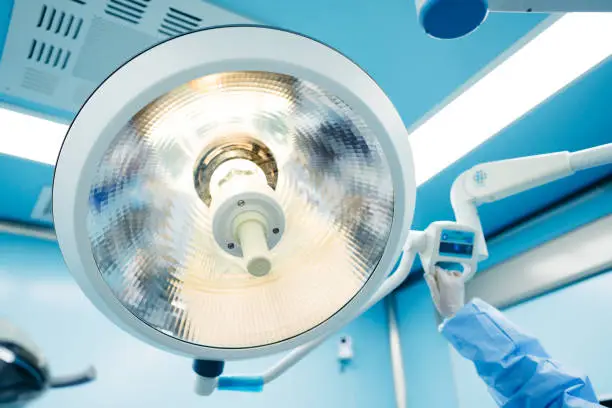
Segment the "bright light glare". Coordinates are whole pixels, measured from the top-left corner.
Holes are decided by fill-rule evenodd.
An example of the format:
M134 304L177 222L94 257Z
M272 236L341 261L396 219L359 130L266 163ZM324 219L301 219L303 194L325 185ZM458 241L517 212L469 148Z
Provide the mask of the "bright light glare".
M0 347L0 361L2 361L6 363L11 364L15 361L15 354L10 350L4 347Z
M414 155L417 184L422 184L496 134L612 54L612 13L578 13L565 15L451 102L411 133L410 140Z
M34 161L55 165L57 160L62 143L68 129L67 125L62 124L6 109L0 108L0 153L15 156Z

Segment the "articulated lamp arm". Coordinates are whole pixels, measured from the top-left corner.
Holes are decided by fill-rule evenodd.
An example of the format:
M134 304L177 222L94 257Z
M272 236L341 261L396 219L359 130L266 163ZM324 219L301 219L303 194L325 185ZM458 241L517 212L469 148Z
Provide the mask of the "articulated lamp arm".
M478 255L482 261L488 257L488 252L482 227L478 214L477 207L485 203L493 202L574 174L578 171L612 163L612 143L571 153L563 152L505 160L480 164L461 174L455 181L451 189L451 202L457 223L471 227L476 231Z

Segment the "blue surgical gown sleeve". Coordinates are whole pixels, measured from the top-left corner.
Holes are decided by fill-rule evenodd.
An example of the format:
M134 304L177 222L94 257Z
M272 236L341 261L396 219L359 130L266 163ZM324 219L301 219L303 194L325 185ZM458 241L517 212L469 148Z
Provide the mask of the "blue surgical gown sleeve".
M524 333L499 311L481 300L476 299L466 305L452 318L445 321L441 327L441 332L461 355L474 363L479 375L487 385L491 394L500 407L509 408L571 408L600 407L591 383L587 377L576 375L565 369L551 358L537 339Z

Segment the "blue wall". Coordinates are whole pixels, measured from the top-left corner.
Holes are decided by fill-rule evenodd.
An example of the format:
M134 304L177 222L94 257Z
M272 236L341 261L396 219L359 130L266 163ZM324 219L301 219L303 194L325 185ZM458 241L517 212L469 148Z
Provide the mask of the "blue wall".
M457 408L457 400L453 383L450 348L444 338L439 334L435 311L427 286L423 280L399 292L396 297L402 354L405 369L407 400L409 407L420 408Z
M259 407L290 406L294 408L318 407L391 408L394 404L386 321L383 307L378 305L346 328L342 333L352 336L355 353L355 365L343 374L339 373L336 358L338 336L324 344L285 375L270 385L260 394L218 393L208 399L198 398L192 392L193 379L189 360L159 351L136 340L118 329L98 312L82 294L67 272L56 244L30 239L0 234L0 314L16 322L34 338L45 351L54 371L58 374L79 370L92 363L98 368L99 378L95 383L75 389L51 391L33 406L38 408L155 407ZM279 357L268 358L228 364L225 372L237 374L259 373Z
M508 317L527 331L540 339L549 353L556 359L572 370L589 375L599 395L612 395L612 374L610 367L612 352L612 316L610 312L612 308L612 271L611 271L550 294L519 305L504 311ZM454 375L457 387L460 408L492 408L497 407L488 395L486 389L478 379L471 365L454 353L453 358Z

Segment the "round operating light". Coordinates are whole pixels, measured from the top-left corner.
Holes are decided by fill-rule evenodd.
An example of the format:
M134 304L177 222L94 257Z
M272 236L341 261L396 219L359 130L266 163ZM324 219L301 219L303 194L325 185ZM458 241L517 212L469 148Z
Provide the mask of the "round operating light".
M390 272L405 242L414 211L415 183L406 130L389 99L364 71L333 49L295 33L255 26L230 26L199 31L159 44L125 64L99 87L77 115L64 142L55 172L53 203L56 233L67 265L91 301L119 326L149 343L174 352L199 358L224 359L250 357L291 348L339 327L353 317Z

